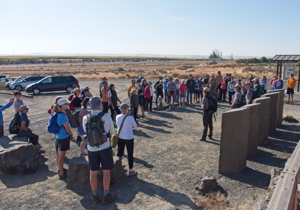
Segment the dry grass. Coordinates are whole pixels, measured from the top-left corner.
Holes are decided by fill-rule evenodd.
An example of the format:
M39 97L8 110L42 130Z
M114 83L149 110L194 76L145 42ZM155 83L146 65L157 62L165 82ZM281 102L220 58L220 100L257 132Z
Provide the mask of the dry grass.
M210 194L209 192L206 196L198 197L193 197L194 201L198 208L201 208L205 210L211 209L216 210L222 210L226 208L228 206L229 202L225 197L224 195L219 192L211 192Z

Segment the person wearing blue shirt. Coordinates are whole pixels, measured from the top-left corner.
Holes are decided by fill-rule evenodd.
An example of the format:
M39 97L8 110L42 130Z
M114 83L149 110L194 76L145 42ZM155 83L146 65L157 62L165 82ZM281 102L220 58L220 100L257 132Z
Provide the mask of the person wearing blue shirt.
M166 103L168 103L168 94L167 91L168 93L167 89L167 85L169 81L169 79L167 76L166 79L163 83L164 87L165 102Z
M274 89L283 89L283 84L284 86L283 80L281 80L281 75L280 77L279 75L278 80L275 81Z
M70 129L69 121L64 113L64 110L66 110L70 103L70 102L65 99L60 99L54 107L53 110L57 115L58 113L57 120L57 125L62 128L60 130L56 135L56 137L58 144L57 161L59 169L59 180L63 180L67 178L67 174L65 173L63 168L64 160L66 153L70 148L70 140L72 139L73 135Z
M0 105L0 137L3 137L4 136L4 132L3 125L4 124L3 120L3 116L2 111L3 111L8 108L13 104L14 100L14 98L11 98L7 104L5 105Z

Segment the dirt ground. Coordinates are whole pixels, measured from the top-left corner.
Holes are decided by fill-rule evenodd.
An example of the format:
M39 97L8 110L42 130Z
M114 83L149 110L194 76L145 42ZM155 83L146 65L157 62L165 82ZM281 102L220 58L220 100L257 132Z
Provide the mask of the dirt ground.
M105 205L92 203L90 199L91 191L89 186L76 190L67 189L65 181L60 181L57 174L57 166L55 156L54 135L47 132L46 126L49 116L46 111L51 106L56 95L68 96L65 92L43 93L32 98L23 98L25 104L30 107L29 116L31 129L40 136L40 142L43 148L40 157L40 167L36 173L19 175L0 175L0 209L146 209L165 209L172 206L183 206L196 209L193 199L194 196L200 196L194 188L194 183L202 176L213 176L217 179L219 186L218 190L226 196L229 201L229 209L248 209L252 206L259 195L267 193L267 189L270 179L270 169L275 168L283 168L286 161L291 154L299 139L300 130L299 124L295 124L283 122L282 128L277 129L277 135L269 137L269 144L259 147L257 155L249 157L247 163L247 168L238 174L218 174L218 166L221 123L221 113L229 109L228 103L220 103L218 111L217 120L214 124L213 140L202 142L198 140L202 131L202 111L199 105L191 105L186 108L161 111L157 111L140 120L140 125L135 130L134 168L139 173L137 177L130 178L126 177L112 185L110 189L111 193L117 194L118 198L115 202ZM109 80L109 83L114 83L121 102L129 102L126 90L131 80ZM299 110L300 95L296 93L294 105L284 105L284 116L293 115L296 119L300 120L300 112L295 112L295 108ZM80 152L78 144L72 141L71 148L68 152L64 167L68 169L68 163L71 158L79 156ZM91 91L94 95L98 95L98 80L80 80L80 85L92 87ZM8 125L15 111L11 108L4 112L5 131L8 135ZM9 95L1 95L0 104L5 104L9 99ZM123 158L124 169L128 172L128 166L127 159ZM98 188L101 199L103 194L102 190ZM219 209L225 209L225 205Z

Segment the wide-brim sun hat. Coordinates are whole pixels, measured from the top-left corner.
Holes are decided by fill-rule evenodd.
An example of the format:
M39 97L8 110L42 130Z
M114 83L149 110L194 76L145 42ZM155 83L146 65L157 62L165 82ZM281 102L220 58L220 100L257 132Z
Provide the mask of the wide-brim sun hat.
M130 92L130 93L134 93L132 92L137 91L137 89L136 88L132 88Z
M237 84L236 83L235 88L237 88L241 89L241 85Z
M70 103L71 102L63 98L61 100L60 98L57 102L57 103L59 106L64 105L69 105Z

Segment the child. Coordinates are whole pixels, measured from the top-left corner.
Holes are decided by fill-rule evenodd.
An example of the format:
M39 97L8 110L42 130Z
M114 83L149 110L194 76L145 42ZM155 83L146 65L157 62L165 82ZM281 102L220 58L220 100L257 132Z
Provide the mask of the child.
M3 111L8 108L13 104L14 100L14 98L11 98L7 104L3 106L4 105L0 105L0 137L3 137L4 135L3 122L3 118L2 111Z
M162 107L163 92L163 87L164 89L163 82L164 81L160 80L158 85L156 87L156 97L160 98L159 99L159 106Z
M187 90L187 86L185 85L185 81L186 80L182 79L181 84L179 87L179 91L180 97L179 107L184 107L185 105L185 99Z
M138 125L136 118L137 120L137 112L139 104L139 98L137 94L136 93L137 89L136 88L132 88L130 94L131 92L130 101L132 113L135 115L133 115L136 122Z

